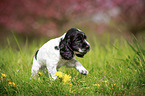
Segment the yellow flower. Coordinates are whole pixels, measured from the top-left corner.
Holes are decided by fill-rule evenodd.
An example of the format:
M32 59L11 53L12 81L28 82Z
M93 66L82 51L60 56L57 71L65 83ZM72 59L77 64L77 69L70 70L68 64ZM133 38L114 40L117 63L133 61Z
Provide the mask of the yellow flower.
M8 85L11 86L15 86L15 83L13 82L9 82Z
M60 78L62 78L64 74L65 73L59 72L57 72L54 74Z
M70 76L66 74L65 74L63 78L64 83L71 80L71 76Z
M114 82L114 87L116 85Z
M42 74L43 73L39 72L38 75L41 76Z
M8 75L1 73L2 77L6 77Z
M38 81L40 81L40 77L39 76Z
M68 84L71 86L72 86L72 83Z
M93 84L93 86L101 87L100 86L100 84Z
M63 83L64 84L68 84L73 85L69 83L67 83L71 80L71 76L68 75L61 72L56 72L55 75L62 79Z
M107 83L109 81L102 81L102 83Z
M0 80L3 80L3 77L1 76Z

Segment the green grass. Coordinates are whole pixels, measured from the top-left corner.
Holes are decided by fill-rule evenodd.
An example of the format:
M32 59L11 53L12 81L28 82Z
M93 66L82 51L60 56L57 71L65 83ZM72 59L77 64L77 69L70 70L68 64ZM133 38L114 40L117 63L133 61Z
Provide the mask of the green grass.
M50 96L50 95L54 96L67 95L86 95L90 96L97 95L134 95L145 95L145 58L145 45L141 44L137 40L133 43L129 43L125 40L117 39L112 42L107 40L103 43L96 39L93 40L91 44L91 51L87 54L86 54L84 58L77 58L84 66L90 73L87 75L82 75L74 69L70 69L62 67L60 71L71 76L71 81L72 85L64 84L62 80L58 79L54 81L50 81L47 75L40 75L42 76L37 75L35 78L30 80L32 63L32 59L36 51L44 42L37 43L34 41L29 44L27 40L24 44L20 43L14 35L15 42L17 46L10 45L12 42L7 38L8 45L6 46L0 47L0 73L4 73L8 76L1 78L0 83L0 95L5 95L12 96L10 95L27 96L32 95L37 96L41 95L45 96L46 95ZM16 84L12 86L8 82L13 82ZM100 85L95 87L93 84ZM0 77L2 77L2 74L0 74Z

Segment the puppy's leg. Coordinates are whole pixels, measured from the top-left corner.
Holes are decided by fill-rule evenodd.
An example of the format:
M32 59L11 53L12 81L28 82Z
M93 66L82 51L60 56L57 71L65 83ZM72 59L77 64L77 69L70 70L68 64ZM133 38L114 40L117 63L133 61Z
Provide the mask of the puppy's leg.
M34 77L38 72L41 66L37 61L34 56L33 61L33 63L31 71L31 77Z
M50 80L54 80L58 77L54 74L57 72L56 67L49 66L48 68L47 66L48 73L49 71L49 76Z
M78 60L76 63L76 64L75 68L79 71L78 72L84 75L87 75L88 73L88 72Z
M49 75L50 80L54 80L58 77L54 74L57 72L57 63L55 62L51 62L51 65L50 62L47 61L47 66L46 64Z
M71 62L70 62L65 66L69 67L73 67L77 69L76 70L80 73L84 75L87 75L88 73L88 72L83 66L80 62L75 59L72 59Z

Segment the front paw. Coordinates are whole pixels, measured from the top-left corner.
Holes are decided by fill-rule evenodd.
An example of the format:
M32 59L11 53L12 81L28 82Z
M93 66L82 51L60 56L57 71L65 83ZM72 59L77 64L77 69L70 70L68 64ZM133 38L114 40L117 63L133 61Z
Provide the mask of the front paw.
M89 72L84 68L79 68L77 69L79 72L80 73L84 75L87 75Z
M50 80L54 81L57 77L56 75L49 75Z

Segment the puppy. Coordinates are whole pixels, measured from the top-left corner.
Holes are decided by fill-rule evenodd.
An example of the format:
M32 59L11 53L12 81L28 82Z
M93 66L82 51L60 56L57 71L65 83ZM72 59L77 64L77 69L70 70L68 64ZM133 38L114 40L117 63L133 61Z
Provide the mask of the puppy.
M87 75L88 73L88 71L83 67L81 63L74 58L75 55L79 57L83 57L90 49L90 44L87 42L85 33L80 30L75 28L70 28L72 29L68 30L69 31L60 37L53 39L52 39L43 45L36 53L33 59L33 63L31 71L32 75L31 75L32 77L36 75L39 70L39 69L44 68L46 67L48 71L49 75L49 78L54 80L58 77L55 74L59 69L62 66L71 67L76 68L77 71L82 74Z

